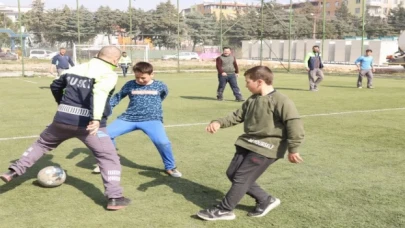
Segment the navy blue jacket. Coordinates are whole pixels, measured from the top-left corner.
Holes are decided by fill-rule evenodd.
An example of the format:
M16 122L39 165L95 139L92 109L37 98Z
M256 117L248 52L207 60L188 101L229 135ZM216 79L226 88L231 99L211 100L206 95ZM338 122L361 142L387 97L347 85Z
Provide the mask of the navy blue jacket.
M59 54L56 54L52 59L52 63L54 66L55 64L57 69L69 69L69 63L72 67L75 66L75 65L70 57L66 55L63 56Z
M114 90L118 77L114 70L116 66L97 58L93 58L90 62L76 66L66 71L58 79L54 80L50 87L55 100L58 104L58 110L54 118L54 122L81 127L85 127L93 120L100 120L100 127L106 127L107 116L111 115L111 108L109 104L109 100Z

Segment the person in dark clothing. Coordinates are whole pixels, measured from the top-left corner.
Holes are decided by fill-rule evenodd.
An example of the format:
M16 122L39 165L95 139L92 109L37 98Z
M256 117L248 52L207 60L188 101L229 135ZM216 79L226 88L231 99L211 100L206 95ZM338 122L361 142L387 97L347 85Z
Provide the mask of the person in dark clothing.
M309 82L309 86L310 84L309 90L314 92L318 91L318 87L321 82L324 78L324 75L322 70L324 66L322 62L319 47L318 45L314 45L312 49L313 49L312 52L307 53L307 54L304 60L304 64L308 72Z
M64 48L60 48L60 52L52 58L52 65L56 65L55 66L57 70L57 75L58 77L62 75L63 71L69 69L69 65L73 67L75 65L70 57L66 55L66 49ZM51 65L51 72L53 75L53 69Z
M223 92L228 82L230 86L237 101L244 101L242 95L238 86L237 79L239 71L236 59L231 53L231 49L228 47L223 47L223 54L216 59L216 66L218 73L218 79L219 83L217 91L217 100L222 101L223 99Z

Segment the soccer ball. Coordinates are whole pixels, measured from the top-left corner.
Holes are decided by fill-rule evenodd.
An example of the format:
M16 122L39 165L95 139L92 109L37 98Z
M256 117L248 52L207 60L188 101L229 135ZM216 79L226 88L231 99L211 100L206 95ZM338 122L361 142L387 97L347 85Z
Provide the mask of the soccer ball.
M46 187L56 187L64 183L66 179L66 173L61 167L55 166L49 166L40 170L40 171L37 176L38 183L43 186Z

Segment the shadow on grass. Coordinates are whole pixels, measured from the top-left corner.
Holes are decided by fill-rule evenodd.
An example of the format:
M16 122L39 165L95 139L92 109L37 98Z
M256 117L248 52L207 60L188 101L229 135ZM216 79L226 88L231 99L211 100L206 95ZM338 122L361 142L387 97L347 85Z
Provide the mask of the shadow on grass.
M50 89L50 87L48 86L39 86L40 89Z
M83 154L88 155L84 159L76 164L76 166L86 169L92 170L94 169L96 164L96 160L89 149L85 148L76 148L65 158L70 159L71 159L78 155L82 153ZM121 165L126 167L138 169L142 170L153 171L161 172L165 170L161 169L160 169L152 167L140 165L135 163L131 161L125 157L119 153Z
M355 85L353 86L348 86L334 85L323 85L320 87L324 87L339 88L345 88L358 89Z
M0 187L0 194L2 194L12 190L23 183L29 180L34 179L32 183L33 185L43 187L38 184L36 179L39 171L43 168L49 166L57 166L64 167L52 161L53 155L45 154L42 158L23 175L14 179L14 180ZM102 206L106 203L106 199L103 193L97 187L90 183L76 177L69 175L69 172L65 170L67 177L64 183L73 187L74 187L82 192L88 197L93 200L96 204Z
M130 160L121 154L119 154L122 167L123 166L140 170L142 171L138 174L149 178L153 178L153 180L149 182L141 184L137 189L144 192L149 188L150 188L162 185L166 185L174 190L173 192L184 196L187 200L203 209L211 207L223 199L223 193L215 189L207 187L198 183L189 180L184 178L174 178L167 175L164 169L141 165ZM89 169L89 173L95 167L96 161L88 148L76 148L65 158L71 159L82 153L87 155L84 159L76 164L77 166L85 169Z
M181 98L193 100L214 100L216 101L217 99L213 97L209 97L195 96L180 96Z
M160 172L143 171L138 174L146 177L153 178L153 180L149 182L141 184L137 189L140 191L145 192L148 188L157 187L155 186L165 185L172 188L173 192L177 194L181 194L188 201L196 205L202 209L208 208L214 206L218 201L222 200L223 193L215 189L205 186L182 177L183 178L178 178L168 177L167 175Z
M305 89L295 88L290 88L280 87L276 87L276 90L286 90L301 91L309 91L309 89Z

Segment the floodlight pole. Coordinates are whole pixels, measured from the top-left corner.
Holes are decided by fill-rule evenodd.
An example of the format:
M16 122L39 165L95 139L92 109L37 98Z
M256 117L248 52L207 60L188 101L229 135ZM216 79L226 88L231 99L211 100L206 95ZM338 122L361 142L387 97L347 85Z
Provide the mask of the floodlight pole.
M179 74L180 70L180 61L179 57L181 43L180 40L180 17L179 4L179 0L177 0L177 21L178 19L177 24L177 46L176 44L177 48L177 71Z
M222 21L223 23L222 19L223 21L222 16L222 0L220 0L220 51L222 50L223 46L223 28Z
M131 38L130 41L131 43L129 44L132 44L132 2L131 4L132 0L129 0L129 12L130 22L130 26L129 37Z
M77 12L76 11L77 17L77 24L78 40L78 41L79 46L81 42L80 41L80 20L79 5L79 0L76 0Z
M264 16L263 18L264 14L263 15L264 7L264 0L261 0L261 29L260 42L261 40L260 45L260 65L262 65L263 57L263 40L264 24Z
M322 27L323 25L322 32L322 56L324 52L324 48L325 32L326 16L326 0L323 0L323 23Z
M362 32L361 47L361 55L364 51L364 44L365 28L365 16L366 12L365 3L366 0L363 0L362 3Z
M290 0L289 17L289 37L288 54L288 72L290 72L291 66L291 41L292 25L292 0Z
M22 68L22 74L23 78L25 76L24 61L24 52L25 46L23 42L22 25L22 17L20 7L20 0L18 0L18 16L19 20L20 34L20 40L21 52Z

